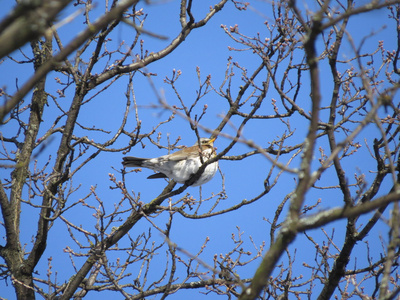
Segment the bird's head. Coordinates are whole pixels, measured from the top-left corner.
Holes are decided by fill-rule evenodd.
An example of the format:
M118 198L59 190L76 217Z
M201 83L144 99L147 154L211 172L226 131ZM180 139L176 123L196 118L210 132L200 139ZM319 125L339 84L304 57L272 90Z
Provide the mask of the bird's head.
M213 147L213 143L216 139L216 137L215 137L211 139L209 138L200 138L200 140L195 144L198 145L199 145L199 142L201 146L209 146Z

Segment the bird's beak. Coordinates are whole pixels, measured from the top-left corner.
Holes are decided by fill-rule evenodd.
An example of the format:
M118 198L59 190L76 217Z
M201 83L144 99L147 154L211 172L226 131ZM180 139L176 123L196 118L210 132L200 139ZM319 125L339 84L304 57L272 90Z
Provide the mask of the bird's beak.
M211 144L215 141L217 137L215 137L209 141L209 144Z

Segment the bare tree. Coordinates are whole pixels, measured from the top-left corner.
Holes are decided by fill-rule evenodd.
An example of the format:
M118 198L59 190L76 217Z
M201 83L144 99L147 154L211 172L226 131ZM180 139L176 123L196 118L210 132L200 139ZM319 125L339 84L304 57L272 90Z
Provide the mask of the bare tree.
M219 28L229 39L229 57L221 81L216 74L203 75L200 66L196 69L197 84L182 85L185 75L174 69L169 74L156 74L151 71L152 63L167 60L195 31L207 31L211 20L234 9L247 18L249 12L267 14L251 3L223 0L216 2L203 14L204 6L182 0L176 16L181 27L169 44L158 51L147 45L148 39L165 39L162 34L147 29L147 8L151 12L152 4L129 0L108 2L77 1L65 8L69 1L60 1L58 8L51 6L51 1L29 5L22 1L0 25L0 40L12 37L14 41L1 50L2 66L33 65L34 73L19 87L3 86L0 93L3 99L1 110L2 132L0 203L2 215L1 278L6 287L10 281L18 299L33 299L38 296L48 299L80 299L93 292L110 293L129 299L164 298L174 294L193 293L243 299L341 298L394 299L400 292L398 268L399 250L399 156L400 102L396 97L399 71L397 64L400 48L400 1L375 1L359 4L354 1L316 1L305 7L296 1L263 3L271 12L253 33L233 23ZM109 173L107 189L95 171L102 165L109 165L108 154L121 160L124 154L145 148L150 152L157 148L166 152L180 149L180 134L168 135L171 130L189 132L195 141L206 135L217 137L218 155L208 161L182 186L170 181L153 197L160 183L134 184L144 174L136 174L139 170L113 165L114 173ZM354 33L352 19L383 11L389 28L397 30L397 43L391 48L377 38L382 29ZM217 160L223 166L211 189L191 187L207 166ZM203 241L195 251L182 239L176 239L176 232L192 225L191 233ZM227 225L214 227L206 236L199 235L199 221L215 222L226 216ZM231 242L218 244L216 252L209 244L216 231L226 232L231 230ZM139 101L136 96L140 82L147 82L155 102ZM82 31L68 42L62 27L68 22L80 24ZM246 233L240 228L255 218L264 219L254 232ZM116 101L113 90L121 81L126 88L124 102ZM34 21L41 25L19 36L12 34ZM56 23L52 23L63 9L75 11ZM130 28L127 42L117 39L123 28ZM186 97L187 89L196 95L190 100ZM164 78L164 94L157 79ZM222 116L218 107L221 102L226 109ZM254 239L261 231L264 241ZM25 43L30 44L11 54ZM112 121L104 124L105 115ZM155 111L157 118L148 116ZM69 267L62 266L67 259Z

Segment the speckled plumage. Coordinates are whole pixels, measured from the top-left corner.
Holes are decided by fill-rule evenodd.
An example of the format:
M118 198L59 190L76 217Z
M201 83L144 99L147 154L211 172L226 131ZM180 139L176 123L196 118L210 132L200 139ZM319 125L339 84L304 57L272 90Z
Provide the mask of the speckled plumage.
M198 143L193 146L181 150L168 155L161 156L156 158L141 158L129 156L123 158L122 164L126 167L144 167L159 172L148 177L149 179L158 178L165 178L167 177L179 183L185 183L190 177L196 173L202 164L200 157L200 152L202 153L203 161L205 162L216 155L213 143L215 139L201 138L200 140L201 148ZM207 166L201 176L192 186L199 186L211 180L214 176L218 168L218 162L214 162Z

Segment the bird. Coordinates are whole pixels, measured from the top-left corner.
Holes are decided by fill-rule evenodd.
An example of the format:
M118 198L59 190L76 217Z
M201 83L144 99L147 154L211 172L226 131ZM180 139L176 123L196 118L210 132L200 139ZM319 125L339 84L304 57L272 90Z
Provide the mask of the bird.
M154 158L142 158L130 156L123 157L122 163L124 167L143 167L159 172L148 177L148 179L163 178L169 178L174 180L175 182L184 184L192 175L196 174L202 164L211 158L216 156L216 152L213 143L217 137L211 139L207 138L201 138L192 146L170 154ZM218 168L218 161L215 161L207 166L198 180L190 186L199 186L208 182L214 177Z

